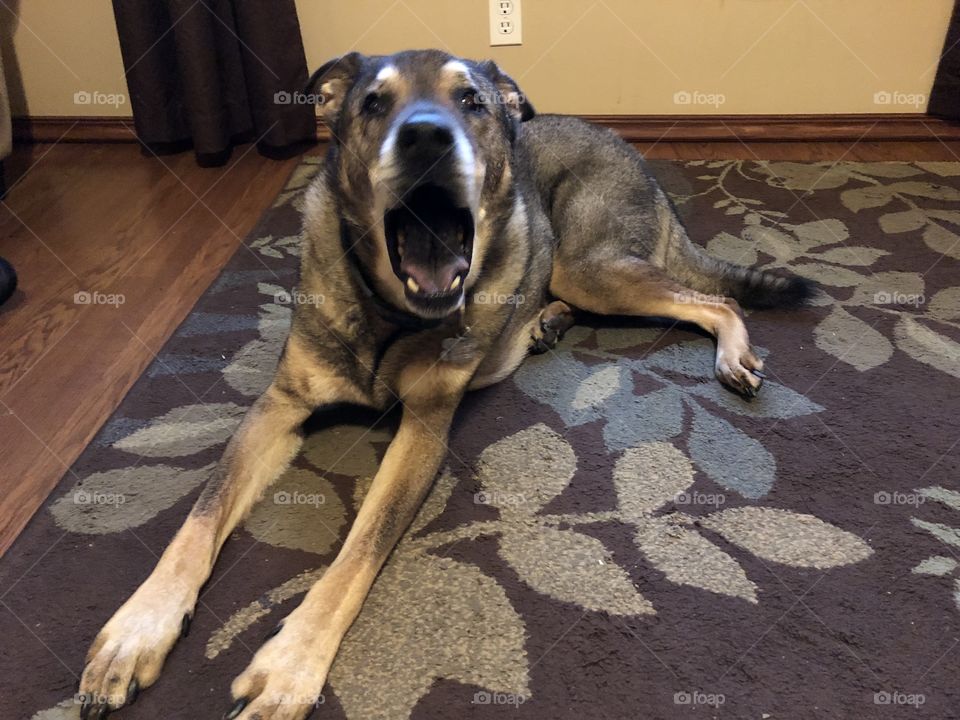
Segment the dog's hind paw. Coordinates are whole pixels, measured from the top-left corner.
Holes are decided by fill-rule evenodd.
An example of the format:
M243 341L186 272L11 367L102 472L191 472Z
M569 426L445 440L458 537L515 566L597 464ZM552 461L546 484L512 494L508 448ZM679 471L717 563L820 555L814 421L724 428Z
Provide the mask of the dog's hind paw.
M531 331L531 351L536 354L544 353L554 348L567 330L574 325L573 314L569 306L560 301L554 301L542 310L538 322Z
M733 357L727 357L723 352L718 352L716 363L716 375L720 382L750 401L757 396L766 376L761 371L764 363L749 349Z

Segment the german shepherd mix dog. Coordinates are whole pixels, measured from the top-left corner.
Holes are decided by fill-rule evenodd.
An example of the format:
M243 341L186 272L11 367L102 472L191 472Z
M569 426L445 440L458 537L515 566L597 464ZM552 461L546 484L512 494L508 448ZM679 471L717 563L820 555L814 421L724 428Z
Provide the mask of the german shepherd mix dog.
M348 402L380 409L403 406L399 428L337 558L232 684L231 719L289 720L307 717L320 695L337 650L385 560L418 509L443 460L451 420L466 391L494 384L510 375L529 352L549 350L572 322L571 307L606 315L659 316L694 323L717 338L716 375L721 382L751 399L763 383L762 362L752 351L737 301L757 307L800 304L813 290L807 281L735 266L709 257L691 243L668 198L648 173L639 154L613 134L567 116L537 116L516 85L494 62L473 62L430 49L369 58L354 52L323 65L309 84L334 135L323 171L307 191L299 297L324 297L323 303L297 305L275 379L246 415L209 482L152 573L102 629L90 648L81 681L82 717L99 717L134 700L139 690L154 683L171 648L187 630L201 589L226 538L299 451L303 422L317 409Z

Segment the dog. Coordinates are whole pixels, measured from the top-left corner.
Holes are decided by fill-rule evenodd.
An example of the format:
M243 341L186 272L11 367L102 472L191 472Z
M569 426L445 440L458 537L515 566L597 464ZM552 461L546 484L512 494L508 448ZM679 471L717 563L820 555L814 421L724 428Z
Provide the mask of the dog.
M752 350L738 303L759 307L799 305L814 291L808 280L735 266L708 256L691 242L673 207L634 149L611 133L570 117L537 115L516 83L492 61L476 62L429 50L370 57L353 52L324 64L311 78L308 92L314 94L333 136L323 168L306 192L299 296L324 298L324 303L296 305L290 332L271 385L249 410L189 515L148 578L105 625L92 644L81 679L82 717L104 717L156 681L168 652L188 629L199 595L225 539L299 451L302 424L315 410L345 403L382 409L401 406L400 424L337 558L233 682L229 720L291 720L306 717L321 693L335 655L385 560L419 508L444 458L449 427L464 393L502 381L533 351L549 351L573 322L573 308L603 315L659 316L692 323L716 337L715 373L722 384L751 399L761 387L763 363ZM479 302L478 298L524 298L523 302Z

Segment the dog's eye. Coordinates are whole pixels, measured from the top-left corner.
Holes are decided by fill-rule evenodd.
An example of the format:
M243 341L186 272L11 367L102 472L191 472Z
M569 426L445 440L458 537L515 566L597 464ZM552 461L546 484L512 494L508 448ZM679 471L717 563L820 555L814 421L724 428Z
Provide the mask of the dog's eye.
M387 99L383 96L377 93L369 93L364 99L362 107L362 112L367 115L381 115L387 110Z
M484 108L483 100L479 92L475 89L468 89L461 94L460 99L460 104L463 109L468 111L477 112L482 111Z

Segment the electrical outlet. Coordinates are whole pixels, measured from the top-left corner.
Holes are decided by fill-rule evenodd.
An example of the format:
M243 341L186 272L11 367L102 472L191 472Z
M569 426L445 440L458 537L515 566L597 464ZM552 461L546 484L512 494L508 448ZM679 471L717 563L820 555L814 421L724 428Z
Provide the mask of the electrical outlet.
M489 0L490 6L490 46L522 45L522 31L521 0Z

